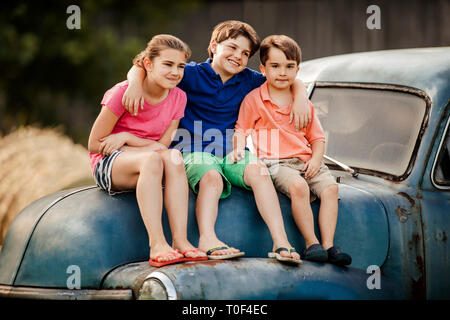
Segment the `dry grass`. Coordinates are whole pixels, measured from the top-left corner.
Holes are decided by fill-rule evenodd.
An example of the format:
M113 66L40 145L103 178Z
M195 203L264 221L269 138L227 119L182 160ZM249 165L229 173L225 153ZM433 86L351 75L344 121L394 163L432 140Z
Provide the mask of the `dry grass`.
M23 127L6 136L0 138L0 248L10 224L14 218L22 209L35 200L57 191L75 186L94 184L88 158L88 151L83 146L74 144L70 139L55 129L40 129L32 127Z

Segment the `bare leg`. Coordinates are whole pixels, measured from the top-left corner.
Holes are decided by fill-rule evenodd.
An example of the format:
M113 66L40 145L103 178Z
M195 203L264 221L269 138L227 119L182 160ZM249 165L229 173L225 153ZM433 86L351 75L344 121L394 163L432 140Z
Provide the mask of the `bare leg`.
M157 151L161 156L164 166L164 178L165 182L164 201L167 212L172 233L172 247L177 249L183 252L187 250L193 250L196 248L187 240L188 195L189 195L188 184L183 159L181 153L175 149L169 149L171 150ZM204 252L199 251L195 252L189 251L185 256L192 257L207 256Z
M161 219L162 211L162 184L163 164L160 155L154 152L127 151L118 155L113 165L112 172L112 182L114 190L127 190L135 188L137 200L141 215L148 234L151 248L151 259L161 254L175 251L168 244L164 236ZM179 254L169 254L160 257L159 262L171 260L182 256Z
M310 247L313 244L318 244L319 242L315 234L314 229L314 220L312 210L310 204L310 191L309 187L307 183L302 177L298 177L297 179L293 180L289 187L293 217L298 227L304 238L305 242L306 248Z
M262 217L269 229L273 242L273 251L280 247L291 248L284 226L281 210L278 197L269 173L265 165L259 162L257 163L251 163L246 166L244 173L244 181L246 185L252 188L258 209ZM291 257L295 259L300 259L299 253L291 253L281 250L280 255L287 257Z
M217 238L214 228L218 213L218 204L223 188L223 182L221 174L213 169L204 174L199 183L199 191L196 206L196 215L198 223L200 237L199 238L199 248L205 251L215 247L224 246L225 244ZM234 248L214 251L213 255L225 255L239 252L239 250Z
M335 185L331 185L326 188L322 192L320 196L321 202L319 213L319 224L321 235L322 245L324 249L328 249L333 246L333 241L337 222L338 210L338 187Z

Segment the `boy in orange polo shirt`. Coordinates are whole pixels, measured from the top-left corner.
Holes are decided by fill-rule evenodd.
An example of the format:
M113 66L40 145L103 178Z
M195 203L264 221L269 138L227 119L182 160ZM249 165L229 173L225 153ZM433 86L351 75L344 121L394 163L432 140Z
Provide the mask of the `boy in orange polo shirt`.
M271 174L276 188L291 198L292 212L295 220L305 240L306 248L303 259L322 262L328 261L340 265L347 265L351 263L351 257L333 244L338 212L338 187L336 181L322 160L325 150L325 138L323 130L310 101L312 121L308 126L300 131L296 131L293 125L288 122L293 100L290 88L296 77L301 59L301 51L297 43L292 39L283 35L274 35L266 38L262 41L260 48L261 71L266 77L267 81L260 87L255 89L246 96L242 103L235 129L231 161L239 161L244 155L244 149L246 145L246 137L251 134L253 143L257 156L265 162ZM321 199L319 215L319 222L322 244L320 244L314 232L314 222L312 210L310 204L310 191Z

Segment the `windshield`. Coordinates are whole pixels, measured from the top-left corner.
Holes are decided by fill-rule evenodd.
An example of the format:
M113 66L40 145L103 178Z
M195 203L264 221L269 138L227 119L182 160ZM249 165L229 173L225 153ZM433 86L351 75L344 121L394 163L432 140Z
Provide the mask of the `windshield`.
M342 162L351 167L378 171L397 176L402 176L406 171L411 158L424 116L426 108L426 102L418 96L403 92L374 89L316 87L311 98L316 113L319 118L325 133L327 141L326 148L326 155Z

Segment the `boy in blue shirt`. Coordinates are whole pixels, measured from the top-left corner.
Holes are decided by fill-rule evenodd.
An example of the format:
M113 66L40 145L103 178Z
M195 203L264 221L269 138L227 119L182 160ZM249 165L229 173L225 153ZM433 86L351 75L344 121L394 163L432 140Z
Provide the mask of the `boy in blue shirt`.
M240 105L246 94L265 83L265 77L257 72L246 68L249 58L254 55L259 48L260 40L254 29L248 24L238 21L226 21L217 25L214 29L208 49L209 58L206 62L198 64L193 62L186 65L183 81L177 86L187 93L187 103L184 116L181 120L177 134L173 141L172 146L182 151L189 184L197 195L196 213L199 230L199 248L205 251L210 259L225 259L245 255L237 249L229 247L217 238L214 227L218 212L218 200L228 197L231 191L231 184L253 191L259 212L269 228L274 243L272 251L277 252L279 259L300 264L300 256L290 244L285 231L278 198L266 166L247 151L244 158L236 163L230 163L228 155L233 149L232 139L234 126L238 117ZM141 84L146 73L134 65L128 75L130 84L123 98L123 104L132 114L137 114L139 105L142 109L143 100ZM298 130L308 125L311 118L304 85L300 80L296 80L293 87L294 100L293 116Z

